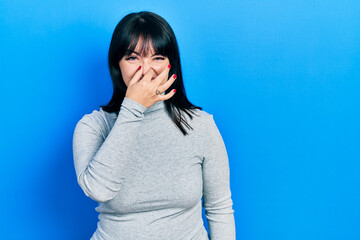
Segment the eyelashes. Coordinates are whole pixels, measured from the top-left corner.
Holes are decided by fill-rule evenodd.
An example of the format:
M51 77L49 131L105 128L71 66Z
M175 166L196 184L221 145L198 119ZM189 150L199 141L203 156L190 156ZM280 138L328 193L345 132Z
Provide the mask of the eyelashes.
M135 60L137 58L135 57L129 57L125 58L125 60Z
M132 61L136 60L136 57L129 57L125 58L125 60ZM165 58L163 57L157 57L153 59L157 60L165 60Z

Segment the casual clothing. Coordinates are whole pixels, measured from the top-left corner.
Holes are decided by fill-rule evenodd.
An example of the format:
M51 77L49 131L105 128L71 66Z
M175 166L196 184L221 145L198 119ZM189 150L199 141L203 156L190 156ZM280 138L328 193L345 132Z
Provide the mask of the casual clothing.
M121 105L119 114L106 112L101 108L83 116L75 127L73 138L73 148L74 164L78 183L86 195L100 204L94 209L99 212L97 228L91 239L96 240L163 240L208 240L208 234L204 226L202 218L202 206L204 207L208 223L211 240L235 240L235 226L230 187L230 175L227 152L222 138L215 123L212 115L198 109L194 110L198 116L194 116L192 120L185 114L187 121L193 130L185 128L189 134L184 136L168 115L163 100L147 108L135 101L125 97Z

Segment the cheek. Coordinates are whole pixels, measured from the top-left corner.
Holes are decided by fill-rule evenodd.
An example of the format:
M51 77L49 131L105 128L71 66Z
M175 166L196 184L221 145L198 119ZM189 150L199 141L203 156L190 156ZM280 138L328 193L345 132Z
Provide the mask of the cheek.
M125 80L132 77L135 73L136 72L136 68L133 66L129 66L125 64L119 64L121 73L124 79Z
M160 64L156 64L153 66L154 70L157 70L155 71L161 73L166 67L167 69L168 64L169 66L169 61L167 61L169 60L165 61Z

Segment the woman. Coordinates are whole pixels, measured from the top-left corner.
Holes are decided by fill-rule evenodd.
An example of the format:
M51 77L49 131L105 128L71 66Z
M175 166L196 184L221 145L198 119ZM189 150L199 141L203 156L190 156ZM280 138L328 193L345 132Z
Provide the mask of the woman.
M109 47L108 62L114 90L110 102L101 108L83 116L74 128L73 145L74 162L78 183L86 195L100 204L95 209L99 214L97 228L91 239L100 239L111 240L115 239L138 240L157 239L176 240L235 239L235 228L230 187L228 158L224 143L212 115L191 104L186 96L183 83L177 41L169 24L161 17L151 12L145 11L128 14L117 24ZM209 226L209 237L204 226L202 218L202 206L204 207Z

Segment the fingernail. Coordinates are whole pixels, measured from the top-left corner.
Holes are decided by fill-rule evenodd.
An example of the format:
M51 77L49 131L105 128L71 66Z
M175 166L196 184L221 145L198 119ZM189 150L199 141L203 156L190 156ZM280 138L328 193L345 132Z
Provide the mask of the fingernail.
M174 77L175 80L177 77L177 75L175 73L173 77Z
M171 65L169 63L168 68L171 68Z
M139 66L138 70L142 69L141 68L141 66Z
M176 89L173 90L175 94L176 90Z

